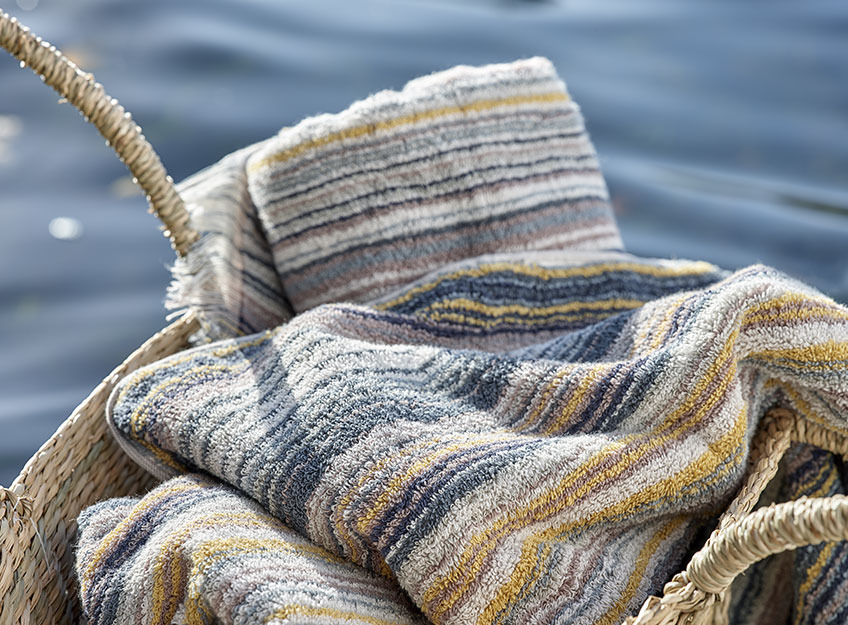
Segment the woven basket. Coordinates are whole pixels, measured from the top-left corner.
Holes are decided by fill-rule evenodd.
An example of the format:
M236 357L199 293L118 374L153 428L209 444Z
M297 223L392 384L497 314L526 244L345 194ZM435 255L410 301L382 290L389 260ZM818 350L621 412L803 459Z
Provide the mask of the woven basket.
M73 567L76 518L82 509L102 499L140 493L152 487L156 481L131 461L111 437L104 416L105 402L117 381L135 369L188 347L188 337L199 328L196 320L189 314L150 338L101 382L28 462L10 488L0 488L0 625L15 623L77 623L81 618ZM626 620L632 625L727 623L728 590L733 579L752 564L772 554L810 544L848 539L848 497L803 499L753 510L764 488L777 472L777 464L792 442L807 442L848 458L848 438L801 420L787 410L774 409L765 416L753 441L749 467L744 485L721 519L718 528L686 567L664 587L664 598L650 597L637 615ZM157 155L125 110L97 83L56 50L0 10L0 44L82 112L112 146L146 194L152 211L160 218L177 254L183 256L199 235L191 228L185 207Z

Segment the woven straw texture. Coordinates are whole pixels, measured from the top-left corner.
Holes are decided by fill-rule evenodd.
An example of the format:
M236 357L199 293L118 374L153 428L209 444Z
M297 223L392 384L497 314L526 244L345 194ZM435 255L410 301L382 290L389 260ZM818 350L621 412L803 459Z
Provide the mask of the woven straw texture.
M188 337L200 328L195 318L188 315L149 339L122 363L87 397L26 465L9 489L0 487L0 625L15 623L77 623L80 615L72 563L72 546L76 531L76 518L82 509L102 499L144 492L155 485L155 480L132 462L112 438L103 415L107 398L116 383L131 371L188 347ZM727 623L728 591L732 580L752 564L772 554L810 544L848 539L848 497L804 499L753 510L764 488L777 472L778 462L793 441L810 443L842 456L848 456L848 438L801 421L785 410L772 410L764 420L753 444L747 481L722 518L718 528L685 569L666 585L663 598L649 597L639 614L628 619L629 624L651 625ZM54 49L0 10L0 45L40 75L93 123L126 164L146 193L152 209L161 219L178 255L182 255L199 236L189 225L184 205L156 154L124 109L104 92L103 88Z
M9 489L0 489L0 594L0 624L23 623L75 623L80 620L73 566L72 542L76 532L76 519L83 508L102 499L142 492L153 486L153 479L129 459L113 439L103 417L106 401L114 385L127 373L186 347L189 335L199 327L192 319L183 319L170 326L147 341L118 367L83 401L50 439L38 450Z

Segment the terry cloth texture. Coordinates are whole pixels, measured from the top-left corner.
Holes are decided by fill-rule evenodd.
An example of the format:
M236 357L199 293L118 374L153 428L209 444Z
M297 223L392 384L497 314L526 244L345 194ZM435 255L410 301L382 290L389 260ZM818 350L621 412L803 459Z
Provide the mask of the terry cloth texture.
M176 279L169 298L169 307L194 309L203 317L206 336L218 340L273 327L291 315L325 303L342 301L362 303L402 286L449 262L493 252L554 249L617 250L623 249L597 159L579 111L549 61L538 58L477 68L463 66L412 81L401 92L383 91L355 104L340 114L312 117L235 156L182 185L181 191L191 190L190 207L193 225L206 235L175 268Z
M203 476L191 475L168 481L141 499L125 498L103 502L87 509L79 519L80 536L76 564L83 610L90 623L155 624L166 625L173 623L242 625L265 624L314 624L425 625L426 621L393 582L373 574L324 550L280 523L245 495Z
M642 260L619 253L536 252L479 257L435 272L368 305L329 304L304 312L275 330L183 352L131 374L114 390L109 417L129 441L173 467L204 470L255 498L285 524L340 557L394 578L433 623L451 625L504 623L615 624L636 611L648 594L659 592L739 486L755 424L766 409L781 403L811 421L845 432L848 409L848 309L770 268L756 266L728 275L705 263ZM824 558L811 579L844 577L844 561L817 554L800 556L801 569ZM827 594L803 600L806 605L833 605ZM840 623L841 612L832 609L833 619L816 622Z

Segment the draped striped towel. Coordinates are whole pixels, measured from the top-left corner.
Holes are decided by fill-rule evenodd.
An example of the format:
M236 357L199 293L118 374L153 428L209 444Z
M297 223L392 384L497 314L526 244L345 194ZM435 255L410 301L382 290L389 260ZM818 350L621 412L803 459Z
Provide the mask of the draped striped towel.
M289 527L342 558L396 581L432 623L445 625L551 623L618 624L681 567L740 484L754 427L765 410L777 404L789 406L804 418L845 432L848 422L848 309L770 268L755 266L729 275L704 262L642 260L622 253L539 252L481 256L450 265L366 304L326 304L302 313L275 330L193 349L136 371L117 387L110 402L110 419L135 454L156 463L162 475L199 468L250 495ZM823 556L830 581L844 585L846 565ZM841 623L843 611L816 622Z
M176 266L167 306L198 312L207 338L227 338L273 327L298 312L333 301L364 302L401 286L449 262L492 252L555 249L622 249L599 164L578 109L548 60L536 58L509 64L456 68L412 81L400 92L382 91L340 113L310 118L268 140L237 152L180 185L194 225L204 236Z

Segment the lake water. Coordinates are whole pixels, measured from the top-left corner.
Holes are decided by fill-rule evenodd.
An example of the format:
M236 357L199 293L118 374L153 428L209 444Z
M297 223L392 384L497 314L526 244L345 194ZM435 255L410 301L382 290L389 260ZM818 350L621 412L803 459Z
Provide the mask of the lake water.
M350 102L384 88L399 88L412 77L460 64L482 64L544 54L554 62L582 108L603 164L628 249L643 256L700 258L731 268L763 261L811 283L837 299L848 303L848 4L843 0L802 2L700 2L693 0L630 2L515 2L199 0L131 2L127 0L19 0L4 7L91 72L132 112L177 180L240 147L264 138L312 113L341 111ZM172 254L121 165L78 115L8 56L0 59L0 484L9 484L23 464L98 382L135 347L165 324L162 302Z

